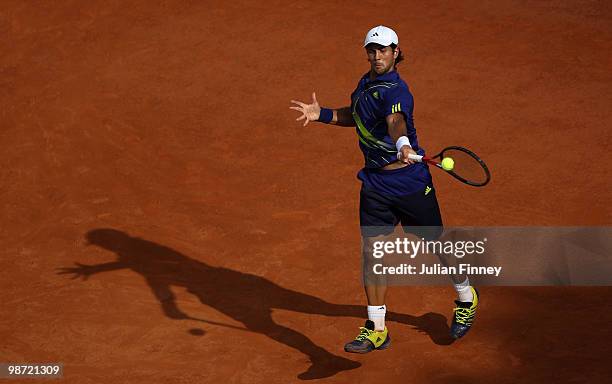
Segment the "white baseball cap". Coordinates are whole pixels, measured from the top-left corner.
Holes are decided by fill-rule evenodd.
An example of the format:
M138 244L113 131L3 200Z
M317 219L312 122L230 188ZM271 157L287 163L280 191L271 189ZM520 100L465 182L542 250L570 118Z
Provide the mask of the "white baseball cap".
M364 43L364 47L372 43L378 44L384 46L388 46L392 44L398 45L399 44L397 33L390 28L381 25L371 29L366 35Z

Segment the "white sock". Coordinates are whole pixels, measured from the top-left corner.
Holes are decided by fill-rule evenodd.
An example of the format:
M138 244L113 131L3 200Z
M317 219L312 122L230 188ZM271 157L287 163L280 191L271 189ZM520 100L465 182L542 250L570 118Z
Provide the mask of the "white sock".
M458 297L458 301L465 302L472 302L474 298L473 299L473 294L469 283L469 279L467 277L466 280L462 283L458 284L454 284L455 290L457 291Z
M385 323L386 305L378 306L372 306L368 305L367 308L368 315L368 319L374 322L376 332L377 331L384 331L385 327Z

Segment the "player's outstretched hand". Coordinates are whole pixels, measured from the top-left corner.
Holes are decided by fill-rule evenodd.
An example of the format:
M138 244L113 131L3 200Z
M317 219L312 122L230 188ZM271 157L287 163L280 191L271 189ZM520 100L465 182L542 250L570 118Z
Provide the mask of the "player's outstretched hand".
M289 108L298 111L303 114L296 119L296 121L306 120L302 126L306 126L310 121L317 121L319 118L321 109L318 102L316 99L315 91L312 94L312 104L306 104L302 102L294 100L291 100L291 103L298 105L296 106L292 106Z
M76 267L70 267L58 268L58 274L63 274L72 275L72 279L76 279L80 277L84 280L87 280L89 276L93 275L97 271L95 266L86 265L79 263L75 263Z

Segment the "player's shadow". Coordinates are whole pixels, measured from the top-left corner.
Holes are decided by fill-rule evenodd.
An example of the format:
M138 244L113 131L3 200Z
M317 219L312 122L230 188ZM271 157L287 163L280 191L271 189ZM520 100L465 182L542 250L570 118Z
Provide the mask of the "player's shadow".
M341 371L359 367L360 363L336 355L317 345L300 332L276 323L271 316L272 309L283 309L298 312L336 317L347 317L364 318L364 307L360 305L333 304L313 296L284 288L262 277L222 267L215 267L189 257L163 245L135 237L114 229L96 229L87 233L86 237L89 243L116 253L118 261L94 265L87 265L76 263L75 267L60 268L58 274L69 274L85 278L97 273L125 269L129 269L143 276L160 304L165 316L174 319L190 319L232 328L236 327L192 317L186 314L177 306L171 286L184 287L203 303L243 324L248 331L262 334L301 352L310 358L312 365L308 370L299 375L300 379L314 379L332 376ZM435 313L429 313L419 317L391 312L386 314L388 320L410 325L429 336L434 343L441 345L452 344L445 316Z

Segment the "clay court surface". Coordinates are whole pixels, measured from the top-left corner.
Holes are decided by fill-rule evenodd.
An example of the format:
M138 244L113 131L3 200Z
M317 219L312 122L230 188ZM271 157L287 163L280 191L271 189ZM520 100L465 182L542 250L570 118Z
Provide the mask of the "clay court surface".
M610 287L481 287L482 303L474 328L466 338L451 344L447 337L454 297L452 287L397 287L390 290L388 324L393 337L393 348L363 356L345 354L341 346L355 336L367 313L359 276L358 180L354 176L363 163L354 129L311 124L304 129L289 108L289 99L308 100L314 89L322 106L346 106L355 84L368 67L361 43L367 29L382 23L396 28L407 60L398 67L415 96L415 120L421 144L431 152L450 144L465 145L481 155L493 171L493 183L481 189L467 187L438 172L433 176L446 225L586 226L611 224L611 172L599 162L610 159L612 10L606 1L394 2L221 2L45 2L3 1L0 10L0 293L0 362L63 362L65 383L287 383L319 378L329 383L602 383L608 380L612 315Z

